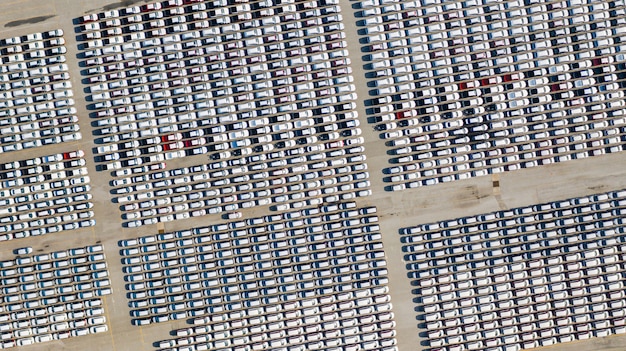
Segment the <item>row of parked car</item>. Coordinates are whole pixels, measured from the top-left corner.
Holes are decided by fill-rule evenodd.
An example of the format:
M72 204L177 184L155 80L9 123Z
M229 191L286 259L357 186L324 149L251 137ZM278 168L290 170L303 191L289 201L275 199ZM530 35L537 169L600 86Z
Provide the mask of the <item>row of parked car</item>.
M252 52L248 53L244 46L236 43L228 43L225 48L220 41L221 37L220 28L215 28L211 31L207 30L202 33L197 33L196 37L203 37L202 40L194 40L194 46L200 46L199 50L203 51L206 47L207 54L210 52L217 57L214 59L219 59L217 56L229 55L237 53L237 58L241 55L246 56L257 54ZM147 56L154 55L163 54L163 45L170 44L182 41L183 46L190 44L189 37L181 38L181 35L176 34L169 37L159 38L143 42L135 41L131 39L125 41L136 44L141 47L145 46L152 50L150 53L146 52ZM275 38L267 38L273 42L276 42L275 46L278 46L274 50L280 49L280 45L285 45L281 42L279 37ZM260 42L250 42L249 45L257 46L260 48L264 48L264 43L262 39ZM108 45L101 41L98 42L92 43L92 46L99 46L97 44L104 46ZM294 13L290 19L292 21L298 19L298 13ZM257 36L261 34L261 29L255 29L260 32L253 35ZM184 65L187 60L183 62L177 63L177 65ZM247 67L244 66L240 68L247 71ZM122 42L122 39L118 39L114 42ZM195 32L183 34L184 35L190 35ZM335 32L338 29L328 29ZM261 55L256 59L262 58L265 56ZM323 42L324 36L320 36ZM233 52L232 49L240 49ZM180 48L173 51L180 51ZM316 34L320 33L311 33L311 35ZM263 69L257 71L263 72ZM94 64L98 64L96 61Z
M126 137L108 136L101 139L119 143L96 148L99 154L97 160L105 163L102 169L118 169L128 165L135 165L144 162L158 162L189 155L203 154L211 152L211 159L227 159L233 156L249 155L255 152L261 152L287 148L306 144L325 143L314 148L323 149L334 141L343 137L354 137L361 134L356 114L351 112L323 117L313 117L305 118L303 113L299 118L284 117L280 118L264 117L257 119L222 121L226 125L216 126L212 118L203 119L196 117L204 112L192 112L176 117L169 117L119 124L122 118L101 120L97 124L106 124L106 134L125 132L141 127L153 126L155 128L125 133L130 136L145 137L138 140L119 142L127 139ZM358 143L361 138L352 138L346 143ZM123 117L126 122L134 120L132 116ZM341 105L353 106L354 102ZM308 115L314 114L310 110ZM176 123L163 126L168 123Z
M197 344L193 347L227 346L274 347L300 346L323 347L325 341L337 347L376 343L390 347L395 345L393 328L391 308L388 295L385 260L374 207L357 208L355 203L341 203L244 220L120 241L125 277L134 323L138 325L196 316L196 325L203 325L203 331L190 340L191 329L185 332L185 340L163 341L161 348ZM331 325L345 328L347 333L324 336L321 331ZM272 330L301 329L302 338L276 334ZM360 327L367 336L364 340L349 338L353 330L359 333Z
M0 262L0 273L2 281L2 297L0 301L0 332L2 348L9 348L103 332L108 330L101 297L111 293L107 267L102 245L93 245L49 253L42 253L32 256L21 255L14 259Z
M184 31L189 28L185 24L192 21L195 27L204 28L228 24L242 25L246 28L267 25L275 25L277 21L274 17L282 16L290 19L296 11L303 11L303 15L307 17L316 17L320 15L319 11L321 7L339 5L336 0L326 1L322 3L278 4L263 2L252 4L236 4L231 1L222 0L213 2L190 1L177 4L163 4L155 3L141 7L134 6L119 10L111 10L96 14L85 15L83 19L81 29L87 32L97 32L102 30L101 36L117 35L127 32L142 31L144 27L133 25L139 22L155 20L150 26L157 26L164 18L168 24L176 24L174 31ZM124 31L111 30L110 27L118 26L132 24ZM87 35L86 39L100 38L99 34L92 36ZM159 31L152 32L148 31L150 35L160 35Z
M171 331L176 339L163 340L159 344L160 350L205 350L223 346L242 351L261 350L269 348L280 350L315 350L319 349L338 350L395 350L395 322L389 317L393 314L385 310L384 302L389 300L389 295L376 295L367 290L360 290L358 296L348 293L325 296L294 302L283 302L281 311L285 319L276 321L268 321L260 315L237 312L219 314L193 319L194 327L187 327ZM333 320L326 315L321 325L315 323L310 311L319 309L336 311L340 314L349 314L350 308L367 306L371 301L381 302L374 308L381 312L379 318L373 318L369 315L357 315L356 317ZM231 328L239 328L228 332L217 332L225 326L227 331ZM304 316L301 321L291 319L295 316ZM299 305L307 308L298 309Z
M0 164L0 241L8 240L69 230L95 225L94 214L92 210L90 180L85 166L84 153L81 149L64 153L49 155L23 160Z
M265 117L255 112L244 117L231 119L211 117L203 111L198 112L192 111L183 115L158 118L157 120L136 120L134 115L102 119L95 122L99 126L105 126L106 135L99 140L107 144L97 148L97 160L104 163L101 168L114 170L135 162L133 158L141 157L142 162L157 162L179 157L179 153L190 155L212 152L211 159L223 159L233 156L246 156L256 152L262 152L288 148L306 144L321 142L310 150L324 150L334 140L343 137L357 136L361 134L356 113L349 110L355 107L355 102L348 102L313 111L304 111L292 117L290 115ZM129 126L143 127L152 126L156 128L127 133ZM342 141L348 145L360 143L361 137ZM322 117L311 117L316 112L330 113ZM153 136L170 131L169 135ZM133 136L135 140L125 141ZM215 126L218 122L224 125Z
M269 153L271 159L259 156L250 156L245 158L251 162L243 164L229 164L223 161L178 169L152 172L142 176L134 176L113 180L112 185L117 187L114 191L118 193L117 202L121 204L125 219L136 220L127 224L132 227L151 217L158 221L168 221L180 216L199 216L209 213L231 212L257 205L275 205L280 211L289 208L289 203L305 200L310 197L321 196L331 199L346 199L369 195L369 177L364 161L362 146L357 146L348 149L338 148L322 153L312 154L307 158L293 153L291 158L280 152ZM305 148L293 149L303 155ZM304 164L299 164L292 160L308 162Z
M545 11L538 9L545 5L514 6L509 3L477 7L456 3L421 6L419 2L404 3L367 1L362 10L362 33L369 43L364 49L370 62L370 86L375 87L371 119L396 156L389 161L401 165L392 167L397 175L386 180L394 183L387 190L398 190L522 168L621 151L623 143L617 129L623 120L623 95L620 76L624 58L619 41L614 41L622 32L623 10L611 9L603 4L592 5L581 13L575 5L551 6ZM566 144L569 138L579 140L600 131L599 139L537 151L534 155L527 155L534 142ZM464 160L450 160L453 154ZM421 162L430 164L423 169Z
M419 145L393 150L397 154L405 155L411 152L416 154L394 158L392 162L400 164L386 169L388 176L383 179L389 182L399 182L399 184L388 185L387 189L398 190L452 181L458 179L466 179L470 177L504 172L602 155L622 151L626 140L624 123L626 119L619 118L573 127L556 128L532 134L513 136L514 143L509 143L509 139L481 139L480 143L469 145L455 143L458 139L451 141L438 139ZM580 133L580 130L586 130L591 126L606 126L606 129L590 129L585 133ZM437 145L456 145L448 148L431 149L430 146ZM502 134L502 130L483 134L485 138L489 135ZM541 137L553 136L553 139L544 139L533 137L537 135ZM548 123L531 124L531 128L540 125L548 125ZM506 147L488 150L490 146L496 147L506 145ZM443 156L439 159L431 160L436 156Z
M198 101L209 99L208 101L200 102L195 103L193 108L189 107L186 105L174 107L175 109L188 108L194 109L203 108L211 108L217 104L221 104L228 103L234 104L235 102L233 98L227 97L223 97L229 89L231 94L232 92L231 88L220 89L219 91L213 92L214 97L215 98L211 99L211 93L205 93L201 92L215 84L217 88L217 83L209 85L203 84L193 85L192 86L193 91L198 92L192 96L198 99ZM187 100L192 101L188 99L184 101L177 102L183 97L180 97L176 99L168 98L156 103L150 102L144 104L140 104L131 109L130 112L134 111L137 107L140 110L160 107L170 105L175 105L181 102L188 102ZM192 92L189 87L180 87L172 90L168 90L163 93L159 93L161 98L162 97L174 96ZM187 77L184 80L174 79L169 82L164 84L158 83L156 88L169 88L170 86L174 87L181 84L176 82L181 81L179 82L187 81ZM145 93L132 98L135 100L139 99L143 101L149 98L145 95L146 89L141 89L141 86L132 88L137 93L141 92ZM248 102L242 102L238 108L241 109L247 110L254 107L254 103ZM116 96L121 96L126 93L130 93L128 89L124 88L125 89L116 90L111 93ZM232 89L238 89L238 92L245 91L251 91L252 89L250 84L238 87ZM119 82L113 82L108 84L109 87L114 86L120 86L124 87L129 85L122 81L121 86ZM230 78L234 83L232 84L240 84L246 81L240 77L241 78ZM97 89L97 91L105 90L108 85L100 85L98 86L92 87L92 90ZM96 103L96 108L102 108L107 107L105 103ZM98 93L97 97L111 96L110 93L105 92L103 96L102 93ZM113 113L104 111L100 111L97 115L108 115ZM216 112L227 112L232 109L224 107L224 108ZM152 98L157 98L159 94L158 92L150 94ZM190 78L190 79L201 78L202 80L202 75ZM221 100L216 98L215 94L219 94L216 96L222 96ZM291 106L286 106L280 111L288 111L284 110ZM282 93L278 89L277 92L283 94L289 91L287 90ZM145 87L151 86L155 84L146 84ZM102 133L108 134L107 129ZM274 108L273 113L278 113ZM264 74L260 78L265 79ZM263 73L267 68L261 70ZM199 115L202 117L207 113ZM325 94L333 93L331 92L326 92ZM265 104L266 107L271 105ZM272 111L271 107L268 112ZM133 119L139 120L139 118L135 118ZM247 68L242 68L243 71ZM270 86L265 86L266 89ZM126 77L129 74L125 74ZM264 88L261 85L260 88ZM129 111L127 108L125 111ZM133 70L136 71L141 71L139 70ZM343 79L339 77L338 79ZM227 110L222 110L225 108ZM109 111L114 111L110 109ZM166 123L168 122L164 120Z
M496 278L480 277L472 278L481 284L494 284L472 287L471 280L459 282L466 289L460 293L464 298L462 307L460 301L455 301L456 293L441 286L441 293L437 294L435 288L423 288L421 294L425 296L432 296L437 302L428 301L424 308L431 339L439 339L453 333L455 343L507 335L508 343L516 343L526 339L532 335L511 335L516 333L525 334L530 331L534 331L538 334L563 334L560 328L565 328L567 338L579 339L574 331L586 328L585 339L592 335L619 333L626 333L625 327L623 275L619 273L607 273L622 270L622 264L600 264L600 262L619 262L623 260L623 255L618 256L612 255L586 260L590 262L598 260L598 265L592 267L576 262L545 267L544 273L540 267L529 268L534 277L526 280L519 277L524 275L524 271L500 275ZM442 331L446 322L438 318L450 319L474 314L474 319L466 318L467 322L478 324L494 321L504 329L481 333L469 326L464 332L461 326L449 333ZM517 280L506 281L512 275L518 275ZM515 292L502 290L509 288ZM584 255L589 257L590 250ZM567 273L554 273L560 271Z
M8 38L4 39L0 39L0 53L3 54L0 64L8 65L10 63L26 59L36 59L45 55L42 50L48 51L48 54L64 54L65 50L64 46L65 42L63 36L64 33L62 29L55 29L50 31L33 33L23 36Z
M360 315L355 318L347 318L340 320L325 320L321 325L313 323L307 318L300 322L289 320L268 321L260 315L265 312L263 308L251 308L248 313L234 312L226 312L193 319L194 326L174 330L170 333L177 339L162 340L159 344L160 348L184 350L193 349L203 350L220 345L230 346L234 350L259 350L270 347L294 350L317 349L318 344L333 348L342 344L342 335L346 336L343 347L352 350L359 349L361 339L369 346L372 333L377 332L384 341L376 341L384 350L393 350L395 331L395 322L391 319L393 315L383 303L390 301L388 295L379 295L385 288L377 288L373 291L365 290L306 299L301 301L285 302L276 307L288 318L311 315L310 311L333 309L349 315L349 308L365 306L375 300L379 303L375 308L380 314L380 321L372 323L372 317L368 315ZM231 333L214 333L232 328L245 327L251 331L241 336L239 330L235 330ZM362 337L351 337L362 334L369 335ZM309 344L304 343L308 338Z
M622 227L622 215L626 201L626 190L604 193L427 224L402 229L402 241L410 277L415 282L418 306L432 347L459 350L476 346L515 349L540 346L555 341L564 342L626 332L626 315L624 311L624 267L626 256L623 247L626 236Z
M2 134L0 141L0 152L8 152L81 139L73 97L72 87L64 54L66 50L64 46L63 31L59 29L41 33L35 33L22 37L3 39L7 46L0 49L3 54L0 69L0 130Z
M158 345L168 350L205 350L220 347L229 347L234 350L261 350L269 348L279 350L315 350L322 349L343 350L396 350L396 345L393 314L389 309L391 305L383 301L388 300L388 295L375 295L357 300L358 302L332 300L330 304L308 307L302 310L289 310L294 303L284 303L285 310L270 315L268 320L258 315L248 316L237 312L231 313L234 317L206 325L198 325L194 328L185 328L176 332L183 334L191 329L195 332L190 335L162 341ZM310 313L318 309L330 310L321 318ZM331 297L326 297L322 300L331 301ZM258 308L252 308L253 311L262 310ZM372 310L379 313L370 314ZM223 317L218 313L216 317ZM382 302L377 304L373 301Z

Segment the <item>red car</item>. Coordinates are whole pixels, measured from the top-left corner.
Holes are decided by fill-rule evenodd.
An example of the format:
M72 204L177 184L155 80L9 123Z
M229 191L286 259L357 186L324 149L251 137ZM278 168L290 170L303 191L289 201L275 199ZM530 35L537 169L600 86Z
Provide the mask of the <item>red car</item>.
M84 151L80 150L76 150L78 151L67 152L63 153L63 159L65 160L75 158L79 158L84 156Z

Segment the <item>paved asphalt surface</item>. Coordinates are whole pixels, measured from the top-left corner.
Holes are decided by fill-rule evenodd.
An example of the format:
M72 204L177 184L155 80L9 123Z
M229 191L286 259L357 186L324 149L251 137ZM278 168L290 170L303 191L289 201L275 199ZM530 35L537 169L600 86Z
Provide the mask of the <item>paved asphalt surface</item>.
M411 288L405 271L398 228L429 222L612 190L626 188L626 152L505 173L496 178L489 176L390 193L383 190L382 169L388 166L384 143L367 123L363 101L368 98L368 90L363 73L360 47L351 1L340 0L359 99L358 108L365 144L373 195L355 200L360 206L377 205L389 269L390 289L396 318L398 346L400 351L421 350ZM77 52L74 21L84 14L145 3L141 1L112 2L104 0L2 0L0 4L0 24L3 38L59 28L65 31L68 62L83 139L81 141L10 153L1 155L4 162L78 149L84 149L90 177L97 224L95 227L39 237L5 242L0 253L0 259L12 258L11 250L18 247L31 246L36 250L50 251L93 244L100 241L105 247L114 294L104 297L109 332L20 348L24 350L79 350L126 351L154 350L153 342L169 338L169 330L184 327L184 321L155 324L144 327L131 326L117 244L119 240L158 232L156 226L145 226L135 229L122 229L119 209L111 200L108 172L96 172L92 149L94 146L89 117L86 109L85 93L76 56ZM550 347L551 350L623 350L626 343L626 336L614 336ZM223 221L218 215L165 223L166 232ZM197 164L205 160L203 156L168 161L168 168ZM242 210L244 217L258 216L270 213L269 206ZM493 180L499 180L499 188L493 188Z

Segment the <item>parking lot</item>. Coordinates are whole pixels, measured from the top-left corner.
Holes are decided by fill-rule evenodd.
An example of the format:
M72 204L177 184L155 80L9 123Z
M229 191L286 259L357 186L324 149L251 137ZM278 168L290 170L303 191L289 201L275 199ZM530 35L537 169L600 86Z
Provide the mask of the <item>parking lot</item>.
M95 225L94 214L92 210L90 179L88 175L83 151L79 150L0 164L0 177L1 181L0 198L0 241L4 241L42 235L93 226Z
M317 208L232 222L121 241L126 286L134 325L191 319L194 325L205 325L205 330L198 335L203 341L187 337L173 341L181 349L231 347L242 350L286 347L305 350L339 347L350 349L395 350L395 334L388 287L387 271L375 207L357 208L355 203L348 202L338 205L327 205ZM165 341L161 347L171 347L173 342ZM277 331L283 328L292 328L288 333ZM321 334L323 324L328 333ZM247 323L260 325L248 328ZM333 305L337 299L345 302Z
M6 38L1 42L3 55L0 70L1 93L0 112L1 152L8 152L81 139L74 103L73 93L65 57L66 50L62 30L56 29L49 31L32 33L22 36Z
M622 151L624 143L623 93L622 88L624 58L619 40L614 40L622 34L623 8L600 3L588 7L582 3L549 2L540 4L528 4L517 1L493 4L472 1L447 3L410 1L401 4L363 0L357 13L362 37L373 99L369 117L388 144L391 164L387 170L388 190L399 190L583 158Z
M316 5L307 4L272 6L268 4L242 5L214 9L203 3L182 7L173 2L157 6L138 6L83 17L81 30L91 95L94 121L102 146L97 148L97 160L103 162L102 168L127 178L113 181L127 226L132 227L222 212L230 213L255 206L272 205L281 210L370 195L359 119L354 101L356 96L348 58L340 8L333 2ZM202 154L214 161L189 168L161 171L163 161ZM232 13L232 17L208 20L207 13L216 12Z
M385 192L380 174L389 165L385 147L366 126L365 109L360 98L367 96L367 82L362 76L353 74L355 87L360 96L355 102L362 128L372 195L354 199L359 207L377 205L381 233L389 269L389 294L392 298L397 342L399 350L423 349L419 342L427 340L419 336L410 284L404 269L393 269L405 266L398 232L399 228L437 221L568 198L585 196L600 191L621 189L626 187L622 164L625 160L621 153L550 165L489 176L477 177L436 186L410 189L394 193ZM39 148L36 155L48 155L83 149L91 180L96 226L75 230L76 235L51 235L5 242L3 247L12 249L30 245L35 250L63 250L101 241L107 257L112 288L111 294L102 298L108 328L107 332L22 347L26 349L50 349L83 350L87 347L102 350L119 350L123 349L154 350L170 331L175 330L172 339L179 339L190 326L183 321L178 320L132 328L126 300L118 243L119 239L130 239L159 231L153 226L121 229L120 210L111 201L115 196L109 193L113 178L106 172L98 172L92 160L97 147L88 131L93 129L87 116L85 93L80 89L74 89L77 113L83 136L82 140ZM20 12L10 3L0 4L0 18L4 23L52 13L60 15L37 23L5 28L6 37L18 36L60 28L71 34L75 27L71 20L86 14L112 9L107 3L87 1L70 6L63 0L56 0L44 4L26 1L20 4ZM619 349L623 338L612 336L553 346L551 348L584 350ZM168 232L221 223L220 214L208 214L183 220L164 223ZM70 64L81 50L77 50L77 39L65 34L70 80L74 87L81 86L81 70L76 63ZM195 155L169 160L165 169L188 168L210 163L207 158ZM340 1L346 33L356 33L355 18L349 1ZM243 219L259 217L271 214L267 206L239 209ZM33 159L21 150L5 154L7 161ZM350 55L355 73L361 71L358 50L351 50ZM359 48L359 44L351 41L352 36L345 39L349 47ZM11 259L10 250L2 250L2 259ZM193 338L203 331L193 329Z
M0 335L2 348L22 347L39 343L43 343L96 333L102 333L108 330L101 297L111 293L106 261L101 244L82 248L76 248L31 256L27 254L33 251L30 247L15 251L19 255L14 260L0 261L0 271L2 278L2 291L3 297L0 303Z
M505 349L522 349L553 345L559 343L626 333L626 315L624 311L623 271L624 259L621 243L626 239L622 225L626 191L621 190L467 217L401 229L403 246L409 276L413 281L415 297L430 345L434 349L442 348L456 350L499 346Z

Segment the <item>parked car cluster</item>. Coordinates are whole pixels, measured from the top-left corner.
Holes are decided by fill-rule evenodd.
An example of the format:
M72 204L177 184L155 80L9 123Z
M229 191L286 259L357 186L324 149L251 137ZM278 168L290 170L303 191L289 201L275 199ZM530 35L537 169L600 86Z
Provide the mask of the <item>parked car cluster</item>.
M95 225L94 214L92 210L90 180L85 165L84 154L82 150L68 152L0 164L0 241L15 239L87 227Z
M394 183L387 190L397 190L576 159L622 151L624 143L624 72L625 58L620 40L626 22L624 8L616 2L589 3L585 1L534 3L518 1L493 2L480 0L445 2L427 0L402 2L400 1L361 1L362 33L369 44L363 47L368 54L370 83L374 88L370 118L393 153L386 181Z
M245 4L234 6L209 2L184 6L179 2L168 2L87 16L83 28L88 58L87 62L96 121L103 145L97 148L97 161L116 175L133 176L113 181L117 195L129 227L261 205L276 204L278 209L297 207L319 202L322 195L336 201L369 194L369 183L354 100L355 96L338 5L334 2L321 1L304 5ZM170 159L207 153L214 163L162 172L162 162ZM156 171L146 173L146 166Z
M0 41L0 152L8 152L81 139L74 104L72 88L64 55L66 51L62 29L4 39Z
M275 151L268 153L270 159L258 155L245 157L243 163L229 163L221 161L190 167L167 170L157 170L136 176L131 173L126 177L113 180L114 192L119 195L116 199L123 213L123 219L130 220L124 225L132 227L210 214L235 212L242 209L271 204L273 209L281 211L343 200L347 200L371 194L365 160L362 146L342 147L343 143L333 142L334 146L330 146L325 152L312 153L305 157L305 148L301 147L290 151L297 151L288 156L282 151Z
M0 303L0 348L9 348L27 345L108 331L104 314L102 297L111 293L105 256L101 244L30 256L19 256L14 259L0 262L0 271L2 281Z
M104 145L98 149L98 161L103 162L102 168L116 170L153 164L188 155L208 154L218 168L214 173L249 177L240 173L246 162L253 162L256 171L267 168L275 176L284 175L290 165L297 172L306 172L308 160L323 160L314 165L316 170L349 163L359 163L363 160L359 124L353 101L356 97L339 10L335 1L322 1L298 5L262 3L231 5L219 2L208 2L189 5L174 1L87 16L83 28L91 93L96 121ZM345 144L353 145L349 159L339 149L322 153L328 148L340 148ZM345 186L354 188L357 182L350 179ZM251 200L254 196L244 193L242 200ZM221 179L215 179L216 183L229 184ZM334 170L324 170L325 174L332 174ZM305 188L301 182L296 188Z
M495 212L401 229L409 277L414 280L420 313L425 325L432 350L498 349L515 350L551 345L555 343L626 333L626 317L624 285L624 265L626 261L624 246L626 239L623 216L626 204L626 190L612 192Z
M133 323L138 325L196 317L195 323L206 327L191 343L200 343L211 349L252 343L255 350L287 344L312 349L333 345L352 349L361 345L369 349L394 349L393 316L387 288L387 269L375 207L357 208L354 202L324 205L314 208L219 224L171 233L152 235L120 242ZM322 327L327 330L327 335L322 334Z
M297 351L320 350L365 350L396 351L395 323L389 310L390 304L384 304L390 300L385 288L375 288L371 290L361 290L356 292L314 297L297 301L285 302L274 308L268 308L271 315L263 316L263 308L253 308L246 313L240 311L218 313L207 317L195 318L193 322L194 326L174 330L172 333L176 338L160 341L159 346L161 350L176 350L181 351L204 350L226 347L233 351L262 350L290 350ZM378 314L377 318L359 311L368 310L367 305L375 305L374 309ZM322 313L318 319L315 314L318 310Z

